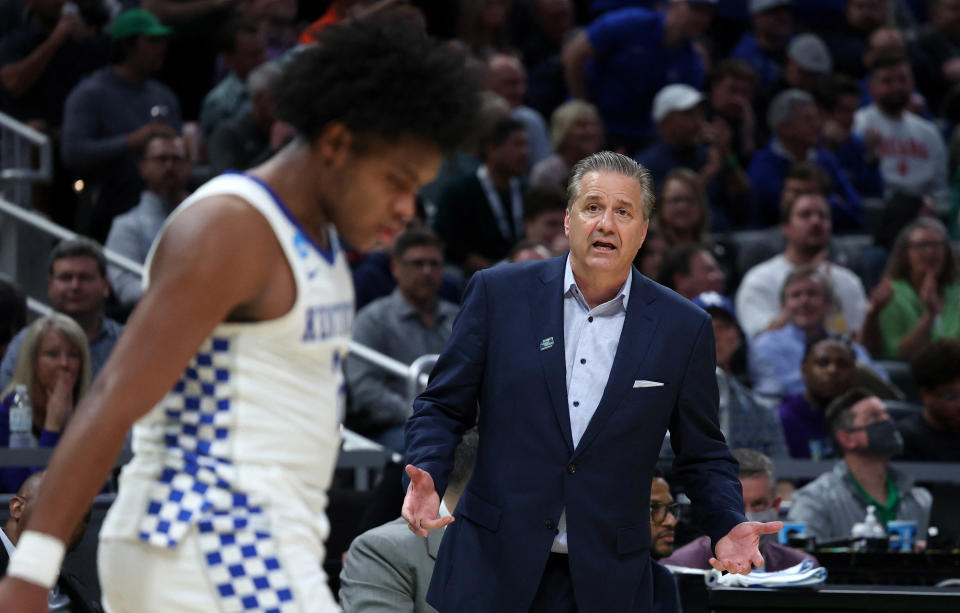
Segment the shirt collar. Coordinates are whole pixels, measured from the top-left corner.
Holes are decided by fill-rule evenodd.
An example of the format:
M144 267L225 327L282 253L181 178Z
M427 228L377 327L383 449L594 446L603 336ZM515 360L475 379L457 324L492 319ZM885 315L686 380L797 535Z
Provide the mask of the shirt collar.
M396 305L396 312L400 319L404 319L413 318L420 319L420 314L407 301L403 296L399 289L395 288L392 293L392 297ZM450 314L450 309L445 308L444 301L438 296L435 303L434 312L438 322L444 319Z
M108 317L102 316L101 323L99 331L93 341L94 342L107 338L118 338L122 330L122 326L117 322Z
M568 254L565 262L564 283L564 297L574 297L590 310L577 284L573 274L570 259L570 255ZM619 300L623 310L626 311L629 299L633 276L631 272L616 296L605 304L609 304Z
M143 190L141 194L141 204L144 210L152 214L161 216L165 218L168 212L174 208L169 204L167 199L156 193L149 190Z
M790 322L787 322L783 327L784 331L791 336L805 345L809 342L807 335L804 331ZM820 338L826 338L832 335L824 331L822 331L823 336Z
M778 137L774 137L770 146L771 151L777 155L795 163L802 160L797 160L785 147ZM806 159L805 161L815 162L817 158L815 147L812 147L807 150Z
M5 529L0 529L0 542L2 542L4 548L9 556L12 556L15 550L15 546L14 546L5 532Z

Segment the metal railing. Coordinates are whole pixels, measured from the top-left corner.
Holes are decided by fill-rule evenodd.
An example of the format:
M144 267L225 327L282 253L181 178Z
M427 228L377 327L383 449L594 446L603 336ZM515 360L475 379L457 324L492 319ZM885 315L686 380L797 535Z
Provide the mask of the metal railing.
M24 210L31 210L34 184L51 181L53 173L53 148L49 137L5 114L0 113L0 196L18 205ZM0 271L14 278L25 279L20 285L27 295L40 296L44 292L45 283L26 277L36 259L44 260L49 249L40 232L0 218Z
M0 112L0 159L4 163L0 173L0 180L25 183L49 181L52 177L52 147L49 137L6 114Z
M43 216L23 208L0 197L0 212L16 220L62 240L68 240L76 238L80 235L51 221ZM121 254L103 247L102 250L108 262L142 277L144 271L141 264Z

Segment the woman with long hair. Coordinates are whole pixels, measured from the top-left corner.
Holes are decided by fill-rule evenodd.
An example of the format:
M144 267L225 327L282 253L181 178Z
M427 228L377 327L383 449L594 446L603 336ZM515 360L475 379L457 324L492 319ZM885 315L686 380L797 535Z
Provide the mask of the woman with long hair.
M698 175L691 170L684 168L676 168L668 173L662 184L659 199L653 213L653 223L660 231L671 246L687 243L697 243L706 244L710 242L708 235L710 224L709 204L706 192Z
M9 420L17 386L25 385L33 410L32 433L40 447L54 447L71 417L75 406L90 384L91 362L86 335L77 323L68 316L56 313L39 319L30 326L19 351L16 369L10 383L0 396L0 446L9 446ZM16 492L22 483L35 470L28 468L0 468L0 492Z
M862 333L864 345L882 357L910 360L931 340L941 337L960 339L960 284L957 279L957 264L945 226L937 219L930 217L920 217L904 228L898 235L892 249L883 280L871 293L867 316Z

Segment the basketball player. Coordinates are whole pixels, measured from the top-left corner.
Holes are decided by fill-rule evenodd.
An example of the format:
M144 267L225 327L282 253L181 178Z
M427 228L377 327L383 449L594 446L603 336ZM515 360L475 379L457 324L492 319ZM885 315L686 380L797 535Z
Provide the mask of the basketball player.
M119 494L100 532L99 563L105 608L110 612L317 611L337 610L321 567L328 527L324 511L339 444L338 405L344 395L340 364L349 341L353 307L352 283L340 239L361 250L391 239L413 214L415 192L434 177L443 154L456 146L472 122L478 89L459 56L433 43L407 19L389 16L328 28L315 46L297 54L288 67L277 92L277 115L296 129L297 139L250 174L226 174L204 185L173 214L147 259L147 290L101 375L87 394L54 454L29 524L0 586L0 611L38 613L47 609L46 591L55 581L66 540L106 478L132 424L134 457L123 471Z

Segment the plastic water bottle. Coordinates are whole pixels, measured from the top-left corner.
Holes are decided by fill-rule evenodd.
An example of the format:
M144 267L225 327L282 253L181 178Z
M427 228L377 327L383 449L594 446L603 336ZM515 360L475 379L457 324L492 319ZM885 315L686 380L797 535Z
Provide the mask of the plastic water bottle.
M854 525L852 531L851 536L853 540L853 549L857 551L881 551L886 549L888 544L888 537L886 532L878 520L875 513L875 507L872 505L867 505L867 513L863 522L859 522Z
M32 433L33 410L25 385L20 384L15 387L14 396L9 413L9 448L28 448L36 446L36 441Z
M864 521L866 536L870 538L883 538L888 535L878 520L875 513L875 505L868 505L867 510L867 514Z

